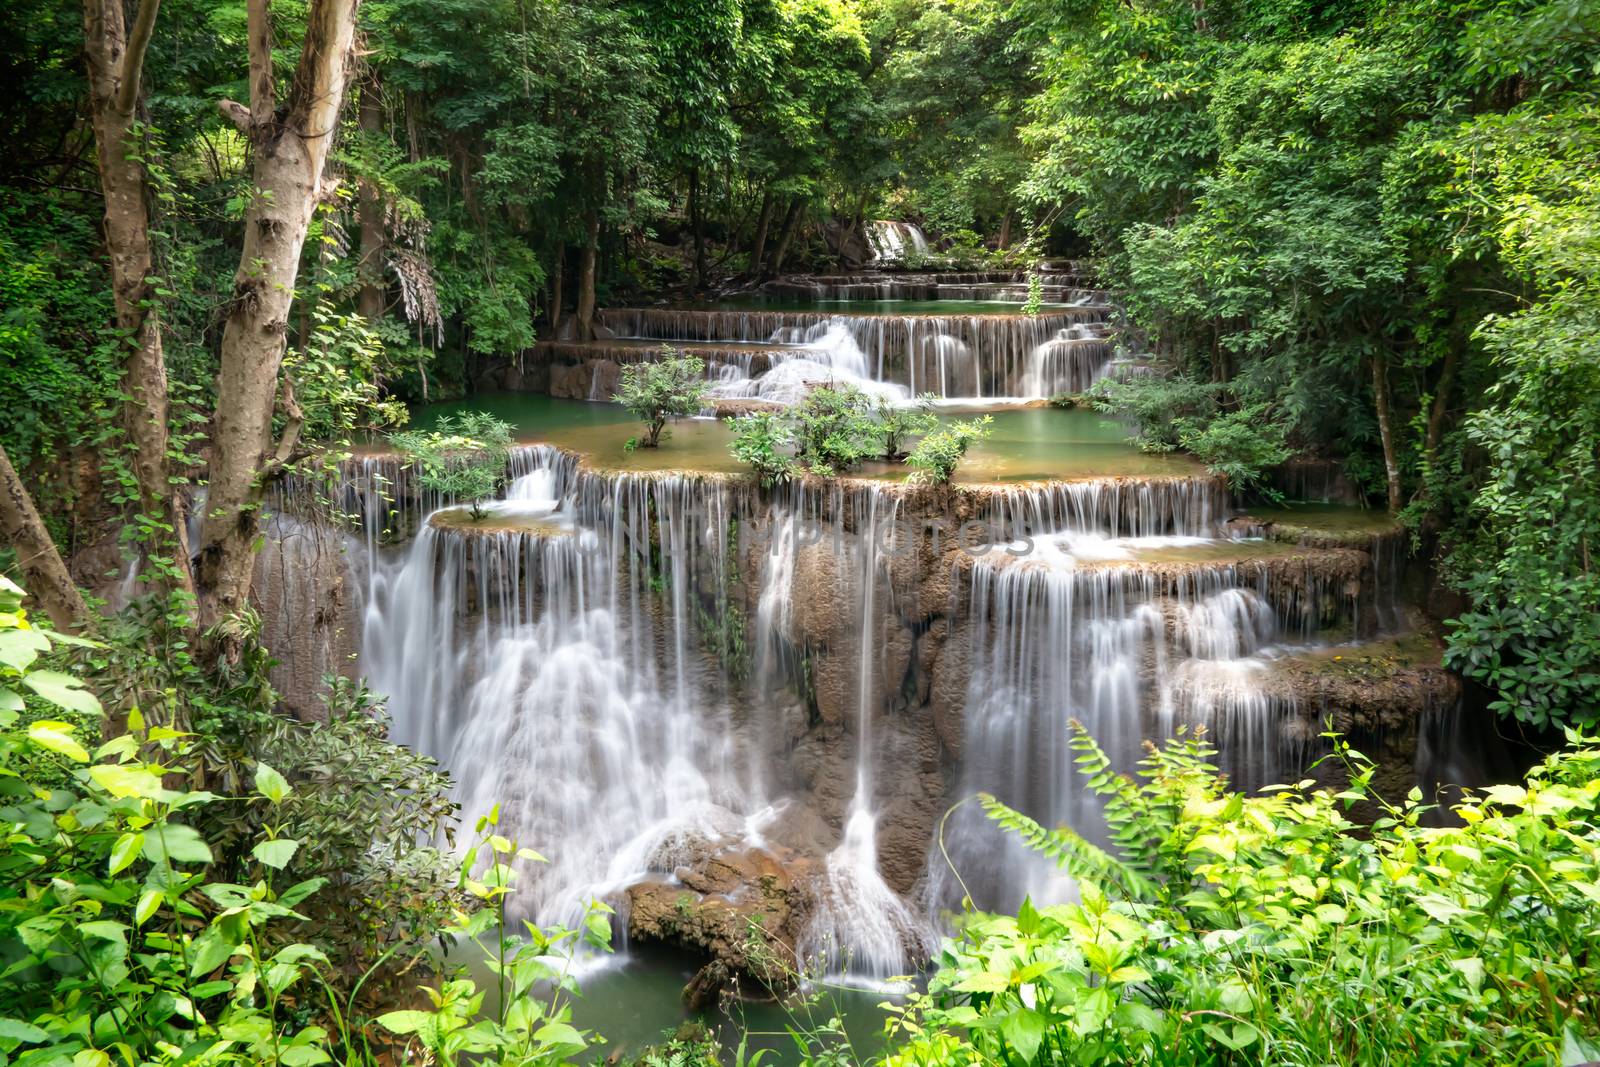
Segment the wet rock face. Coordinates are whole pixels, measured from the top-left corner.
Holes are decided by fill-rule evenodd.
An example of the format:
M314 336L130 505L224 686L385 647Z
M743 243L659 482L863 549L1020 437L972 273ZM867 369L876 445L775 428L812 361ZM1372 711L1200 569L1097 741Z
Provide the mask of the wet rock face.
M279 516L272 521L255 564L252 599L262 619L261 643L277 662L269 674L286 710L304 722L326 719L324 678L332 673L353 679L358 676L356 657L360 635L359 589L348 559L343 536L328 528Z
M665 943L708 957L712 968L702 973L687 992L702 1000L723 983L744 977L776 992L792 987L798 969L793 948L811 905L810 883L814 875L814 863L786 849L719 850L708 844L672 874L638 883L627 889L627 928L630 939Z

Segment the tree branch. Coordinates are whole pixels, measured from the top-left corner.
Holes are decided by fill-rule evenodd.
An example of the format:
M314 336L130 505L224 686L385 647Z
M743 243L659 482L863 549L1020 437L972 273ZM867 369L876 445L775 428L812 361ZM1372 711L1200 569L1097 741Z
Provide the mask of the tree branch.
M243 133L247 136L252 132L252 117L248 108L235 101L225 99L218 102L218 108L221 114L232 122Z
M4 448L0 445L0 539L13 548L30 593L44 609L58 630L75 634L89 618L88 609L36 508L30 494L9 460Z
M131 117L136 106L142 75L143 62L153 35L153 30L161 0L142 0L120 67L120 82L116 106L120 115Z

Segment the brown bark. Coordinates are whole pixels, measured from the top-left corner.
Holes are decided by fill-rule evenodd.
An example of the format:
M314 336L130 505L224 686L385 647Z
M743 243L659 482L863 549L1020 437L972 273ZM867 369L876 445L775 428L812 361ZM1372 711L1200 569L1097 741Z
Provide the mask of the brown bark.
M747 273L753 276L759 274L763 260L775 206L775 200L769 188L764 192L759 212L749 258Z
M0 542L14 549L28 591L45 611L56 628L65 632L76 632L88 615L87 607L30 496L4 449L0 445Z
M1398 513L1402 506L1401 479L1387 377L1387 357L1376 354L1371 360L1375 406L1382 444L1386 476L1388 505L1391 512Z
M689 175L688 210L690 217L694 252L695 286L696 290L705 288L707 271L704 236L703 215L701 201L700 178L699 167L691 168Z
M1442 438L1446 416L1459 362L1459 345L1453 343L1447 352L1427 421L1425 433L1424 451L1431 462L1434 458Z
M780 273L794 235L804 204L802 197L795 196L791 201L786 211L771 261L769 274L776 275Z
M243 611L248 600L264 483L294 452L302 420L289 383L278 389L285 337L303 243L320 193L325 161L337 129L352 49L358 0L311 0L302 50L286 99L278 108L272 78L271 40L267 0L248 0L251 106L226 100L218 106L252 142L254 197L246 212L243 248L223 334L208 499L197 559L202 622L209 626ZM215 650L222 655L236 655L237 643L224 637ZM274 411L285 417L283 434L273 442Z
M1012 213L1008 210L1003 216L998 239L998 247L1003 250L1010 248L1012 241Z
M594 320L596 308L596 282L600 221L597 211L591 210L585 220L585 242L581 252L578 282L577 304L575 314L579 340L592 340L594 336Z
M123 422L129 438L139 512L157 534L138 546L145 559L155 556L171 559L171 567L145 573L163 587L190 588L188 569L189 554L181 503L173 488L168 459L169 397L151 241L146 172L135 136L142 67L159 8L159 0L143 0L131 28L126 24L122 0L84 0L85 55L89 86L89 105L95 136L98 169L105 208L104 230L117 326L128 346L122 362Z
M553 265L554 273L549 313L552 335L558 338L562 324L563 315L566 248L564 244L558 244Z
M357 310L370 326L375 326L383 316L386 304L386 243L385 210L380 189L376 181L364 176L358 182L360 241L357 269L360 282ZM370 71L360 86L359 128L365 135L376 135L382 130L382 109L376 74Z

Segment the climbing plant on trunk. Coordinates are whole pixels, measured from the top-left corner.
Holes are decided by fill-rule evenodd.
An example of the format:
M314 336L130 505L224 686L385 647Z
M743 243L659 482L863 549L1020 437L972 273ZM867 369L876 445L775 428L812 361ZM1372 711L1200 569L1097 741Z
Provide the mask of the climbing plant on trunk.
M166 587L190 589L187 536L169 465L169 397L159 308L161 303L152 248L145 138L138 115L143 67L161 0L143 0L130 27L121 0L84 0L84 51L89 87L88 102L94 133L104 213L104 236L118 330L127 349L122 360L123 415L137 497L135 521L128 526L130 542L146 561L145 579Z

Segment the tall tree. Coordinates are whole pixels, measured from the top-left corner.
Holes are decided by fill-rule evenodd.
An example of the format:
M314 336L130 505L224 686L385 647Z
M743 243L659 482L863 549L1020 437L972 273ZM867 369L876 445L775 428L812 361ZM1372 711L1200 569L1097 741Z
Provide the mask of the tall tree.
M74 633L88 613L82 597L75 585L30 495L4 449L0 446L0 540L16 552L18 565L25 576L30 593L37 598L58 629Z
M146 570L147 579L190 590L186 531L168 463L168 387L150 230L148 177L138 123L141 79L161 0L142 0L131 28L126 23L122 0L84 0L84 44L89 86L88 102L95 138L99 176L104 205L104 237L118 327L128 348L123 361L124 422L131 446L132 464L138 494L137 549L147 561L163 559L166 565Z
M197 560L202 623L212 624L242 610L248 600L265 478L289 459L298 441L302 418L291 387L280 388L280 373L302 248L322 187L324 166L336 133L345 92L359 0L311 0L301 53L286 96L279 102L274 78L269 0L248 0L249 105L223 100L218 107L248 139L252 150L252 198L246 212L243 247L223 335L207 503ZM283 416L281 431L274 433L274 413ZM225 640L219 651L229 655L236 650Z

